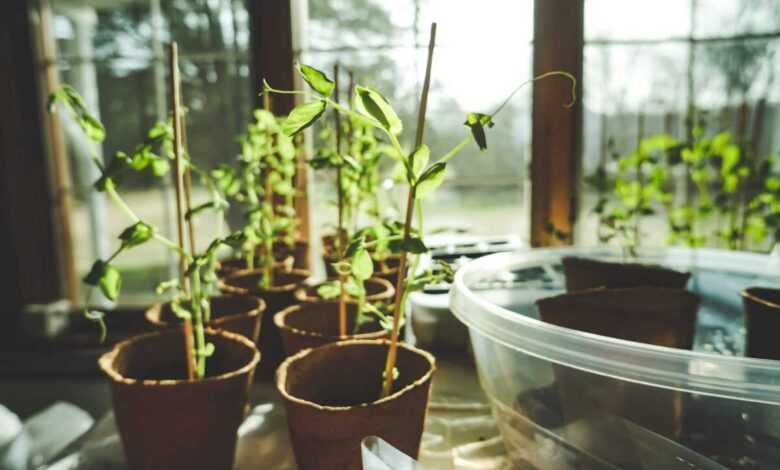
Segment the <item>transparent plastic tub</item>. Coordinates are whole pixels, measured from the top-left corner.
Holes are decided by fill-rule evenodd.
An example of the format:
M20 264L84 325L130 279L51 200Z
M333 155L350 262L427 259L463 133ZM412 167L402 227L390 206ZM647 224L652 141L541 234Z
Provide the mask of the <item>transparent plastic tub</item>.
M560 258L571 255L620 260L620 252L602 248L555 248L493 255L475 260L458 271L450 299L451 310L468 328L482 386L489 398L500 431L515 468L562 469L780 469L780 362L740 357L744 348L744 331L740 290L751 285L780 286L778 257L728 251L675 249L649 251L641 254L638 262L659 264L693 272L688 288L702 296L694 352L629 342L559 327L539 321L534 301L564 292Z

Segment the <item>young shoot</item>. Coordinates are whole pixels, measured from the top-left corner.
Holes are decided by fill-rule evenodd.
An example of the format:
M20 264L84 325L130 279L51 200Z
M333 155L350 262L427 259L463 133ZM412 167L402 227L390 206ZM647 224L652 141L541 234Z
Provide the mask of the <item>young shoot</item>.
M352 109L331 98L335 83L322 72L311 67L300 65L299 70L304 80L315 93L316 97L294 108L282 126L287 135L294 135L313 124L329 107L354 118L360 122L379 131L400 157L405 169L405 177L408 190L407 205L402 237L395 244L400 250L400 263L396 297L393 309L393 327L383 379L382 396L387 396L391 391L395 373L395 362L400 325L403 318L405 301L412 287L418 289L431 278L415 277L407 280L406 265L407 255L419 255L429 251L420 235L413 233L412 224L416 201L420 201L429 196L444 182L448 162L473 141L484 151L487 147L485 129L493 126L493 119L520 87L539 79L551 76L562 76L572 81L574 90L575 77L565 72L552 72L541 75L521 84L497 110L490 114L468 113L464 123L470 132L449 151L436 160L431 162L429 147L421 143L410 151L404 148L399 141L404 127L399 117L381 93L368 87L356 85L355 92L356 109ZM420 128L425 119L418 122L418 141L422 135ZM269 89L278 93L301 93L281 90ZM420 211L418 218L423 218Z
M192 345L185 350L190 378L199 379L206 375L206 359L213 353L214 345L205 342L205 325L210 319L210 297L215 291L215 271L217 251L222 245L235 245L242 241L240 235L232 235L224 238L216 237L202 253L196 253L192 247L187 248L181 239L178 244L167 238L154 226L142 220L118 192L123 177L130 172L149 172L158 178L169 174L171 159L182 174L186 167L207 179L206 173L196 168L184 154L177 136L177 118L173 118L173 127L170 122L158 123L147 133L147 139L130 154L119 152L104 166L93 154L93 160L101 172L94 186L95 191L103 192L126 217L130 225L119 234L117 248L106 260L96 260L83 280L90 288L86 294L84 315L100 324L102 342L106 333L103 313L88 310L93 291L98 288L110 301L117 301L121 292L122 274L113 262L121 255L147 242L156 242L179 255L184 267L178 278L162 284L158 291L173 290L171 306L174 313L182 319L185 325L185 345ZM51 95L49 104L52 111L57 104L62 105L76 120L88 139L98 146L105 138L105 128L86 108L82 99L73 88L66 86ZM215 199L191 209L185 216L190 224L196 214L210 208L222 211L227 206L217 190L217 183L209 179L210 193Z
M295 193L293 180L296 172L295 164L298 152L294 140L281 132L280 121L271 113L269 102L265 108L254 111L255 121L249 124L246 133L239 138L242 150L239 160L239 168L237 173L226 165L217 169L220 185L226 196L240 203L244 208L245 225L242 230L245 240L241 248L242 256L248 269L261 268L260 288L267 289L272 286L276 261L274 249L278 241L292 247L297 228L293 200Z

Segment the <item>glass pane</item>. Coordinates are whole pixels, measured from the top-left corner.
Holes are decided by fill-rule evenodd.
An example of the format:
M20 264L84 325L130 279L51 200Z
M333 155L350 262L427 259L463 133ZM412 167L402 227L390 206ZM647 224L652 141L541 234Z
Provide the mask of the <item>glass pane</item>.
M780 43L780 39L737 40L702 43L696 47L695 87L697 104L710 109L739 104L745 100L754 101L763 98L775 101L778 97L778 91L775 80L780 68L777 52Z
M696 0L695 36L700 37L726 37L738 34L775 33L780 29L780 3L775 0Z
M494 59L504 56L496 52L494 47L513 46L518 43L529 43L533 38L533 18L534 10L532 1L502 0L484 0L479 3L479 13L476 17L474 4L470 2L454 2L450 0L424 0L420 2L418 42L427 45L430 23L434 21L438 23L437 44L450 47L464 47L481 50L483 54ZM463 56L471 59L473 54L469 53ZM490 48L490 53L486 53L486 48Z
M607 0L588 0L585 4L585 40L655 40L673 38L688 37L690 30L690 1L686 0L621 1Z
M310 50L325 51L341 48L364 49L414 45L414 2L410 0L398 0L391 2L376 0L310 0L308 4L309 20L306 32L306 41Z
M53 30L56 46L54 65L59 73L59 81L74 86L85 98L90 108L98 112L107 130L107 139L97 153L100 158L105 158L119 151L129 152L142 141L155 122L168 116L168 65L167 44L172 36L179 44L183 100L186 107L189 147L194 158L205 168L231 160L238 152L237 136L249 120L253 98L248 65L249 21L243 2L239 0L215 2L179 2L171 0L149 0L113 3L100 1L75 3L63 0L52 0ZM75 199L73 228L78 271L82 276L97 257L105 259L115 246L115 236L130 223L101 197L95 197L90 187L97 175L90 158L91 151L73 123L64 122ZM117 259L115 264L125 273L121 301L125 303L145 302L159 282L168 278L175 261L164 248L148 243ZM123 181L123 196L141 218L173 237L170 181L134 176ZM199 243L204 246L214 234L198 232ZM195 187L194 204L203 199L203 188Z
M433 159L438 158L469 134L463 123L468 111L493 112L514 88L531 75L532 2L487 1L478 23L473 19L473 4L435 0L420 1L417 22L417 47L412 39L406 46L343 52L343 48L352 46L354 37L362 37L371 45L371 35L361 23L349 24L343 19L319 18L327 12L321 0L310 0L309 5L310 25L309 48L305 61L331 72L334 61L339 60L343 67L354 71L357 82L377 87L390 101L404 122L407 148L412 146L420 88L424 74L430 21L438 21L437 49L434 56L433 77L428 107L425 141L431 149ZM487 152L480 152L473 142L448 166L448 182L426 202L426 231L441 228L465 228L476 234L526 234L528 218L523 209L523 191L530 148L530 86L516 95L496 119L496 126L489 130ZM334 220L334 194L332 176L315 172L312 194L312 225L319 230L325 222ZM405 37L405 31L414 31L415 9L400 1L386 19L394 24L395 38ZM386 199L390 211L398 214L404 195L390 189ZM333 39L330 50L325 50L316 39L330 35ZM384 177L388 181L395 166L390 162L384 169ZM323 29L342 27L341 36ZM349 5L363 5L363 1L352 0Z

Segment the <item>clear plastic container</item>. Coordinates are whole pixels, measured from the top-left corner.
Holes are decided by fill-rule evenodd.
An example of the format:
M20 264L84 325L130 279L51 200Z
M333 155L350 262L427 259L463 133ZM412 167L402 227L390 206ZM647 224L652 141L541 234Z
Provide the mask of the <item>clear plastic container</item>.
M643 252L638 261L692 271L689 289L702 296L694 351L678 350L625 341L563 328L539 321L534 300L564 292L560 258L571 255L620 260L620 252L602 248L554 248L493 255L475 260L458 271L450 299L451 310L468 327L482 386L487 394L508 451L517 468L560 469L780 469L780 362L742 358L744 332L740 291L750 285L780 286L780 264L775 256L713 250L666 249Z

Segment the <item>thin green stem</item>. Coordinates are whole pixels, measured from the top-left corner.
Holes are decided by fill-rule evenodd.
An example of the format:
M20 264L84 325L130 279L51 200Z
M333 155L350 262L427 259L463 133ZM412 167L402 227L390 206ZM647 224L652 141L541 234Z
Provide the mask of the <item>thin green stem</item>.
M383 242L398 240L402 240L404 236L400 235L392 235L382 239L377 239L370 241L364 242L364 247L366 248L370 248L374 247L380 243Z
M105 192L116 206L130 219L135 223L139 222L141 220L133 211L124 201L119 195L116 191L112 181L105 185Z
M154 240L155 240L168 248L173 250L179 254L183 256L189 261L191 260L190 254L179 246L179 245L163 236L155 232L153 236Z
M196 378L200 379L205 376L206 368L206 349L204 323L201 307L202 294L200 270L195 268L192 273L191 305L193 312L193 326L195 333Z
M450 160L462 150L467 145L473 140L473 135L469 134L448 152L445 155L441 157L439 161L446 163Z
M489 116L494 117L510 102L517 92L525 86L536 81L552 76L562 76L571 80L571 92L572 98L570 102L562 106L569 108L573 106L576 100L576 89L577 79L571 74L564 71L551 71L539 75L519 84L491 115Z

